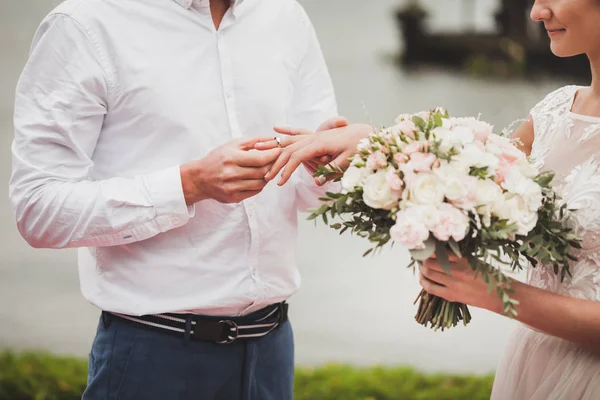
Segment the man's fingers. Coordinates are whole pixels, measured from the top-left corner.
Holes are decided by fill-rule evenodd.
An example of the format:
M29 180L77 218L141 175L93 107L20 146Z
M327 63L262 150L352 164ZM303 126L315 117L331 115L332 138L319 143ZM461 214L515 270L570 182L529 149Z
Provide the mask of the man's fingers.
M262 188L261 190L252 190L239 192L236 196L235 201L237 203L239 203L246 199L253 197L258 194L262 192Z
M257 143L263 142L267 142L273 140L273 137L263 136L258 136L254 137L246 138L241 138L237 140L236 139L236 143L239 148L243 150L249 150L254 148Z
M278 148L273 149L264 151L253 150L245 151L241 151L236 154L236 165L243 167L262 167L272 163L281 155L282 149Z
M230 182L236 181L257 179L264 180L265 175L269 172L271 168L271 164L261 167L236 167L227 178Z
M275 132L285 135L291 136L308 135L312 135L313 133L312 131L304 129L298 128L288 127L276 126L273 128Z
M252 191L262 190L266 186L267 182L262 178L260 179L252 179L242 180L236 183L235 189L237 192Z

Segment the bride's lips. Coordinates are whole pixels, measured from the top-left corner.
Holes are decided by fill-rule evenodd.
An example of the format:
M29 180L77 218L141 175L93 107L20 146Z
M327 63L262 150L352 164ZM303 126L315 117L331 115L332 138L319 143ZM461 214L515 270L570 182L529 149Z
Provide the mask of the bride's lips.
M561 34L566 32L566 29L547 29L547 32L550 37L555 37Z

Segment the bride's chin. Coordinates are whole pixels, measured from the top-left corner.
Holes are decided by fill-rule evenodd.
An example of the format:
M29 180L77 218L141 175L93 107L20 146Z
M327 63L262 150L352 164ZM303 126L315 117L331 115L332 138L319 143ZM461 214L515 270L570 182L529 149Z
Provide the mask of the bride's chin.
M550 49L553 54L558 57L563 58L573 57L582 54L581 52L578 52L561 43L556 43L553 41L550 45Z

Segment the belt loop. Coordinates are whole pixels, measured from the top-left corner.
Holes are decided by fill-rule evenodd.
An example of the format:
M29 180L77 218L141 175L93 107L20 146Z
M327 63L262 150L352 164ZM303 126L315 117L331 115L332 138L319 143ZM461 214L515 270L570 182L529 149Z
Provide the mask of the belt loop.
M188 315L186 318L186 323L184 335L184 345L188 346L190 341L191 331L193 315Z
M281 326L284 322L284 314L285 302L282 302L278 304L279 312L278 322L278 326Z
M102 311L101 316L102 321L104 329L108 329L112 321L112 317L111 314L106 312L107 311Z

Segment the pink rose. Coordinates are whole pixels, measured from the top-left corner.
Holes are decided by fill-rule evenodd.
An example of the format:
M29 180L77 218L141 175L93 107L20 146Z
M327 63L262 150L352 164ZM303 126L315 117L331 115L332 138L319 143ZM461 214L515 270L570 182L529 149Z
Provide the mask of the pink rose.
M385 167L387 164L387 156L381 151L377 151L369 155L369 156L367 160L367 168L374 170L380 167Z
M410 209L400 211L397 215L396 223L390 230L390 235L392 239L410 250L425 248L424 242L428 239L430 233L420 216L420 212Z
M403 153L395 153L393 157L395 162L398 164L404 164L409 160L409 156Z
M416 141L409 144L404 148L403 152L406 154L411 155L412 153L421 152L427 152L428 150L429 143L426 141Z
M495 182L499 185L500 185L504 182L506 177L511 169L512 165L511 163L504 158L500 158L498 167L495 172Z
M458 242L465 238L468 228L468 218L463 212L447 203L443 203L438 206L437 212L438 216L437 223L433 228L432 234L440 241L447 241L451 238Z
M407 164L415 171L422 172L426 172L431 170L432 166L437 159L435 155L431 153L422 153L416 152L411 154L409 163Z
M486 142L486 147L489 152L496 155L498 158L506 160L508 163L512 164L519 160L526 158L526 155L520 150L507 138L502 136L496 135L490 135Z
M388 185L392 190L397 192L401 192L403 187L403 182L401 178L400 179L399 171L395 170L394 168L390 167L387 172L386 180ZM400 195L397 196L400 197Z

